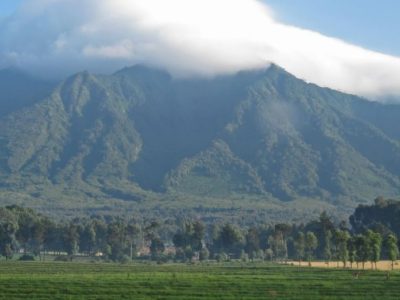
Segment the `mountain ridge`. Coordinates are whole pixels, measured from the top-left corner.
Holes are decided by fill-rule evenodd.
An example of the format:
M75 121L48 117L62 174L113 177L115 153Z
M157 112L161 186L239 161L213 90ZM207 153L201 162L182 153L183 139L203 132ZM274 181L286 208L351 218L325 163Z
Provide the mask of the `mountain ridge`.
M87 72L75 74L61 83L45 97L6 113L0 119L0 188L5 192L13 191L51 203L60 192L75 195L80 202L105 203L109 200L138 203L150 203L153 199L191 197L198 202L203 198L228 199L243 199L241 205L246 206L246 199L256 199L264 203L295 202L304 199L312 199L345 209L370 200L379 195L396 197L400 186L400 130L395 125L396 117L400 115L400 106L368 102L358 97L319 87L301 80L273 64L270 68L205 79L175 79L166 72L143 66L125 68L111 75L93 75Z

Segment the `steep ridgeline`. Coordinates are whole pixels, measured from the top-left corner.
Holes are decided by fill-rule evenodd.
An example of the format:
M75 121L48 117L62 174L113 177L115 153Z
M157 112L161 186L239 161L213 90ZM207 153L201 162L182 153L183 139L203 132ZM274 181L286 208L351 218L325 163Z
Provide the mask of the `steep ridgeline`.
M167 73L140 66L124 69L111 76L95 76L88 73L80 73L64 81L47 98L5 114L0 120L0 188L38 196L50 189L78 191L76 195L97 199L143 200L149 195L179 195L222 198L239 197L245 201L247 196L265 201L273 200L290 201L308 198L352 206L380 195L395 196L400 187L400 106L386 106L303 82L274 65L268 69L209 79L174 79ZM7 99L7 95L0 95L0 99Z

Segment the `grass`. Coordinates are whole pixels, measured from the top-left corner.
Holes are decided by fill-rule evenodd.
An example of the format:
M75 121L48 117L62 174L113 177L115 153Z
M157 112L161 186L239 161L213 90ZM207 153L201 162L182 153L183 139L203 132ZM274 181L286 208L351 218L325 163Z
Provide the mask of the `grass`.
M353 278L352 271L348 270L340 270L292 267L263 264L238 264L178 265L147 265L143 264L129 265L82 263L58 263L50 262L44 263L0 262L0 299L183 299L187 300L192 299L397 299L400 292L400 273L394 271L388 281L385 272L376 271L364 271L358 279Z

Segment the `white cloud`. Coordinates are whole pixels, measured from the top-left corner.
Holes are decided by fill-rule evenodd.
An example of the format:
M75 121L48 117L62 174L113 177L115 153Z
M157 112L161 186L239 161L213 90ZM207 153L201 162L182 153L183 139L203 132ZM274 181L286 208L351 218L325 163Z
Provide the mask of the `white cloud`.
M370 97L400 96L400 58L370 51L318 33L282 24L275 20L272 12L267 6L256 0L25 0L16 13L0 23L0 66L15 64L30 71L50 76L59 76L85 69L97 72L110 72L127 65L143 63L168 69L174 76L199 75L212 75L267 66L269 62L274 62L301 78L320 85Z

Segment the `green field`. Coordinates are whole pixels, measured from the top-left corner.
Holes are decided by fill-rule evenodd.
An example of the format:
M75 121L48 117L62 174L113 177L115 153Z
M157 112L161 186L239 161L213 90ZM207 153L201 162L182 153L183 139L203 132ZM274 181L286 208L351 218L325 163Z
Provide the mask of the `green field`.
M303 268L262 264L242 264L238 263L222 265L217 264L201 265L126 265L85 263L32 263L0 262L0 299L399 299L400 291L400 273L396 272L392 273L388 281L385 272L371 271L366 271L357 279L353 278L352 271Z

